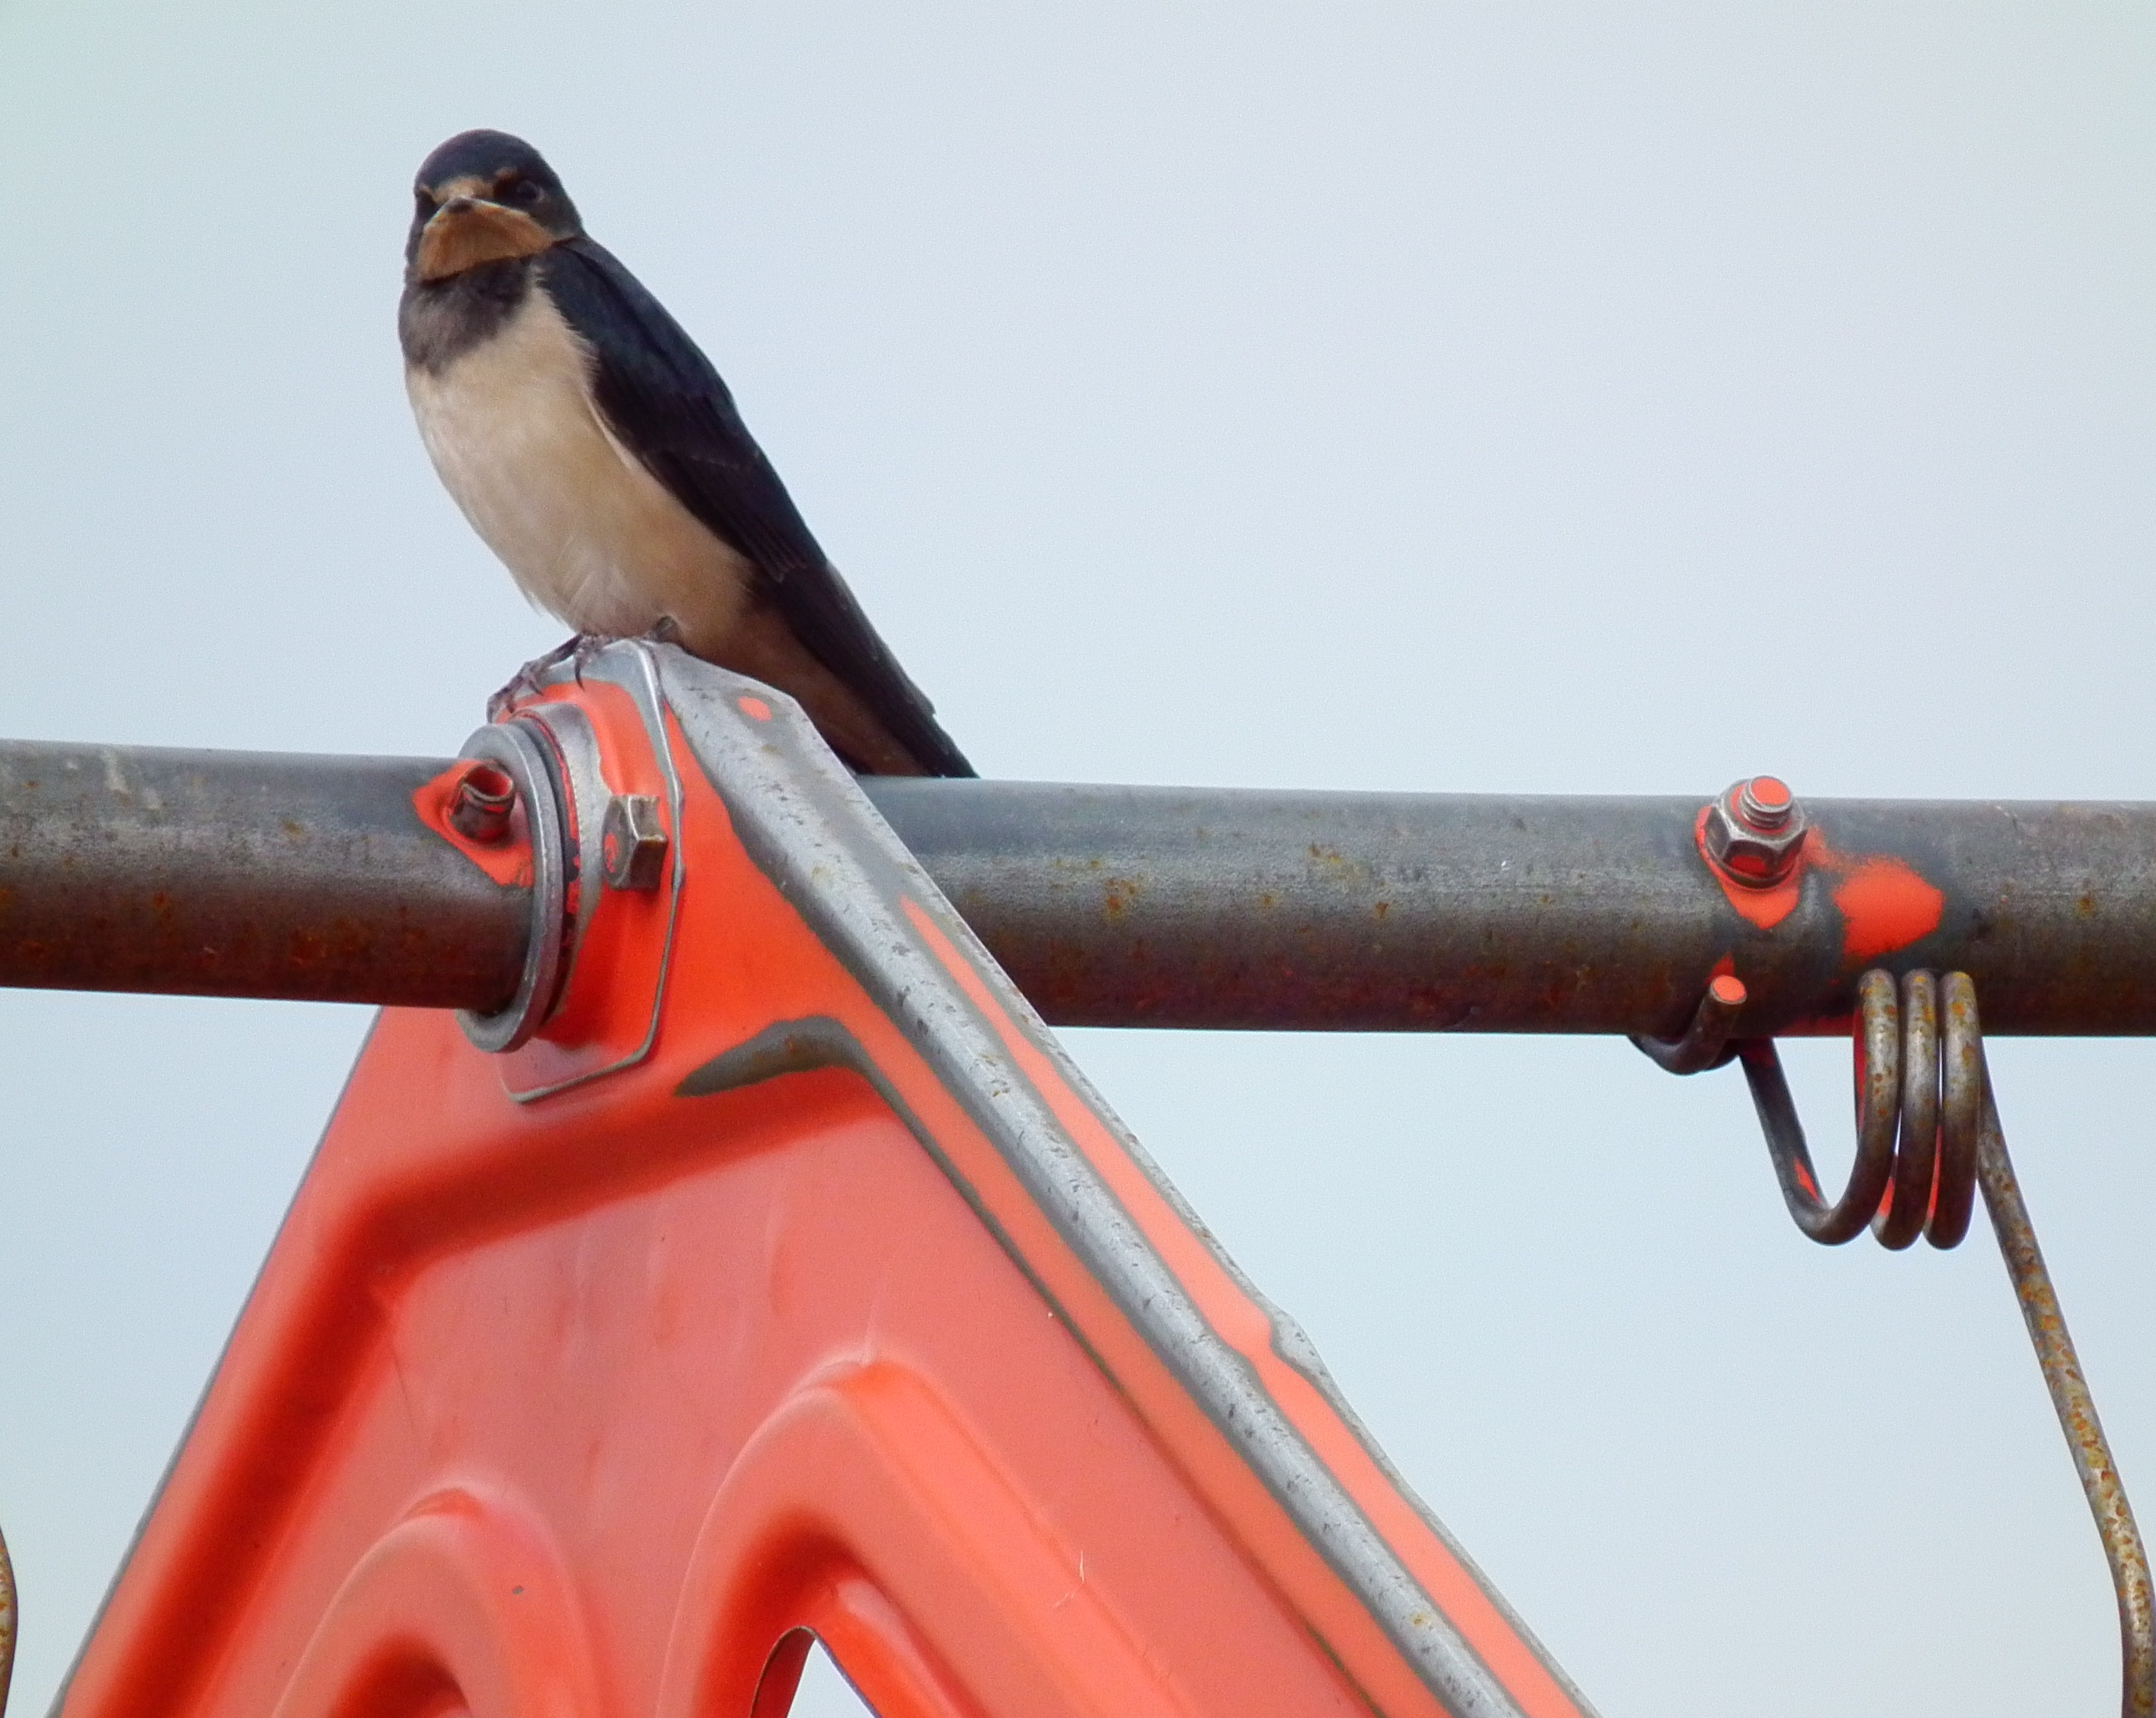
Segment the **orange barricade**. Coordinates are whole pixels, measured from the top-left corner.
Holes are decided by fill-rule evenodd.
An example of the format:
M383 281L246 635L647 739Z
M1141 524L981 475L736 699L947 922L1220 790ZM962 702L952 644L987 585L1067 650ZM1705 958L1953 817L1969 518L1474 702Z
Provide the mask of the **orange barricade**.
M575 952L557 1007L535 957L536 1036L487 1054L443 1013L392 1010L381 1016L189 1433L62 1700L66 1718L774 1718L786 1710L813 1632L882 1718L1368 1714L1572 1718L1584 1705L1370 1444L1300 1333L1220 1254L790 705L669 649L617 645L518 713L519 744L537 741L568 813L558 902ZM655 805L668 847L655 874L606 887L610 795Z

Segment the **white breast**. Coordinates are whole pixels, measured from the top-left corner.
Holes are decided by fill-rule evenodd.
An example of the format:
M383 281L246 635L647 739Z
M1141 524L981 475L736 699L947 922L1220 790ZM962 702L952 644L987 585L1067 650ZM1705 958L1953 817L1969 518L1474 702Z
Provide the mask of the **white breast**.
M443 482L479 534L506 565L527 597L579 632L612 637L639 635L670 617L691 649L706 654L719 649L747 596L748 564L709 532L608 433L588 401L588 351L545 293L536 289L500 331L435 374L408 365L405 379L424 443Z

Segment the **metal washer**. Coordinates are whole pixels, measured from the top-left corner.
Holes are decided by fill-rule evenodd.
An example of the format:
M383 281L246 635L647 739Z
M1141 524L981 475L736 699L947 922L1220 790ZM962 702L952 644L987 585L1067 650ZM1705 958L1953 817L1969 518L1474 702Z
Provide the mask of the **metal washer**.
M518 718L481 728L467 740L459 756L496 764L510 773L525 808L532 867L531 926L519 985L511 1001L499 1011L484 1014L458 1009L458 1022L474 1046L490 1053L510 1052L527 1042L544 1022L558 997L565 949L567 881L563 808L543 749L547 743L531 721Z

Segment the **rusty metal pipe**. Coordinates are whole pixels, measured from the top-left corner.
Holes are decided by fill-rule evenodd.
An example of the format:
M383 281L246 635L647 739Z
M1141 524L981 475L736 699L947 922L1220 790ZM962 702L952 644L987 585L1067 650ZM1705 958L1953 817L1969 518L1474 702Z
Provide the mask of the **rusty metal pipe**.
M1769 898L1717 880L1698 845L1707 798L1592 798L1203 790L889 778L865 781L869 796L1045 1018L1057 1024L1260 1028L1607 1033L1677 1040L1717 971L1733 971L1746 989L1733 1038L1847 1030L1858 973L1867 968L1962 970L1977 981L1991 1033L2156 1033L2156 804L1806 800L1811 830L1785 917L1765 928Z
M0 985L460 1007L499 1008L517 987L531 915L529 890L501 886L419 818L414 792L450 767L448 760L313 756L0 741Z
M1055 1023L1170 1027L1575 1032L1680 1038L1717 972L1734 970L1745 991L1733 1037L1845 1030L1862 968L1965 970L1981 985L1992 1033L2156 1033L2156 805L1808 801L1813 843L1842 868L1804 867L1785 918L1763 928L1755 904L1711 872L1697 839L1706 798L1558 798L1178 789L868 778L869 796L1045 1015ZM516 988L531 913L527 890L496 885L417 815L412 796L449 760L346 758L0 742L0 984L495 1008ZM1859 937L1905 931L1889 883L1936 892L1936 926L1884 952Z

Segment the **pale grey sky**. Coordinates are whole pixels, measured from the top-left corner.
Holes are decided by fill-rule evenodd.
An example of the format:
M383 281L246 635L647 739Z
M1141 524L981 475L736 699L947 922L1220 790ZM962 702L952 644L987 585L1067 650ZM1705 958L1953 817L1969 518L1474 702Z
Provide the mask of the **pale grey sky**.
M1758 768L1815 794L2156 797L2148 658L2156 542L2156 20L2140 6L674 5L0 0L0 551L17 644L0 688L0 733L122 741L448 753L513 665L553 641L438 490L406 417L391 321L410 172L443 135L481 123L521 131L548 151L588 218L702 341L881 628L986 772L1094 780L1704 794ZM1735 1074L1678 1082L1614 1043L1080 1034L1075 1053L1258 1282L1306 1325L1377 1434L1609 1718L2110 1710L2117 1651L2102 1563L1988 1238L1948 1258L1813 1249L1787 1223ZM358 1011L23 993L1 996L0 1505L25 1594L20 1710L49 1698L227 1331L364 1025ZM2009 1132L2128 1481L2156 1513L2156 1167L2143 1102L2156 1051L2141 1044L2001 1044L1994 1056ZM1796 1053L1815 1134L1840 1136L1845 1053Z

